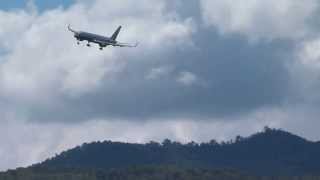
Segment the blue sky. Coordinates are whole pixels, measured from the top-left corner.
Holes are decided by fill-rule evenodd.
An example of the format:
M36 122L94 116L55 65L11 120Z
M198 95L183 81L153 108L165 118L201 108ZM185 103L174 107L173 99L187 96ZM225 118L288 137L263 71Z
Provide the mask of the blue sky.
M73 0L35 0L34 1L39 9L40 10L42 11L47 9L51 9L60 6L68 7L71 3L72 5ZM27 0L1 0L0 5L0 9L4 10L8 10L22 8L26 6Z

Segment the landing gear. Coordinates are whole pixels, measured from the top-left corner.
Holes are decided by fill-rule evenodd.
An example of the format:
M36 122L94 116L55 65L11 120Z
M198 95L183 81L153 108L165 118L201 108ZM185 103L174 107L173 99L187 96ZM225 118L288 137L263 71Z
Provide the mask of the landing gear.
M80 42L78 41L77 40L77 44L80 45Z
M98 49L103 50L103 47L101 47Z
M87 43L87 47L91 47L90 43Z

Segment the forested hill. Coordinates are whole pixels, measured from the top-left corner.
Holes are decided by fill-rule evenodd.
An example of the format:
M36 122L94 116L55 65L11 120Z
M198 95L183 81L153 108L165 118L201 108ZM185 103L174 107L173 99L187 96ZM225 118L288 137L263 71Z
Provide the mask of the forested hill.
M182 144L168 140L161 143L152 142L145 144L133 144L107 141L101 142L95 142L88 144L84 144L73 149L66 151L54 157L32 167L53 168L99 168L103 169L120 168L125 168L135 166L158 165L175 165L180 167L193 168L219 168L236 169L250 174L263 175L293 175L320 174L320 143L308 141L302 138L287 132L280 130L265 128L264 131L245 138L239 136L234 140L227 142L217 143L214 139L208 143L203 143L199 144L195 143Z
M67 169L59 170L44 168L28 168L24 169L12 170L2 173L0 173L0 179L3 180L320 180L320 176L310 176L312 175L304 176L276 176L278 177L270 176L256 176L242 173L232 170L212 170L197 168L183 168L175 166L148 166L146 167L133 167L121 169L101 169L97 170L89 169Z

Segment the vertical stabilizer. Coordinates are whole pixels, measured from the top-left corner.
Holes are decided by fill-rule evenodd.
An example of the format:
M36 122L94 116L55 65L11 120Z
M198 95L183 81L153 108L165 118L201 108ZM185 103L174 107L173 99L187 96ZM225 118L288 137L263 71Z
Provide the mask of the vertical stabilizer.
M112 36L111 39L115 41L116 40L119 33L122 27L120 26L119 26Z

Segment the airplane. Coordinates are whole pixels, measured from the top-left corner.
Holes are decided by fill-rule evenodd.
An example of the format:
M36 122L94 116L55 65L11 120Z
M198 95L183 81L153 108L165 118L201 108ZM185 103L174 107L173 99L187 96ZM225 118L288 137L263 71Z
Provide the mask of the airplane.
M116 31L115 31L111 37L107 37L95 34L82 31L77 31L72 29L70 25L68 25L68 30L74 33L74 37L77 39L77 43L79 46L81 40L82 41L87 41L87 45L88 47L92 46L90 44L91 42L94 43L98 44L101 47L98 49L103 50L103 48L108 46L121 47L137 47L138 45L138 43L137 43L133 45L126 43L121 43L117 41L116 40L122 27L123 26L119 26Z

